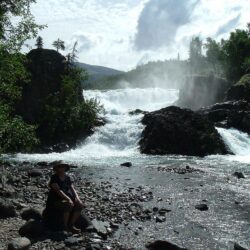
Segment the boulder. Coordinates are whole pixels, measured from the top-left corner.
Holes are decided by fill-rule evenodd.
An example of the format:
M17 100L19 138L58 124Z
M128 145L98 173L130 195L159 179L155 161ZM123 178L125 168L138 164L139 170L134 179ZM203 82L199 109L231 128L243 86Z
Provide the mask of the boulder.
M168 241L162 240L157 240L151 243L148 243L146 246L147 249L152 250L186 250L186 248L181 247L175 244Z
M9 217L14 217L18 214L16 214L16 210L12 203L8 200L4 199L0 199L0 219L11 218Z
M10 241L8 245L8 250L28 250L30 248L31 244L30 240L28 238L24 237L18 237L20 238L15 238Z
M24 224L19 230L19 234L23 237L31 238L35 238L40 236L43 235L44 231L44 227L42 222L33 220L30 220Z
M183 84L180 89L179 99L175 105L185 108L189 108L193 110L197 110L202 107L211 105L224 100L226 92L230 85L225 79L214 77L213 75L209 76L205 76L193 75L186 78Z
M244 174L241 172L237 172L233 173L233 175L234 176L239 179L245 178Z
M245 100L248 102L250 102L250 74L246 74L234 85L229 89L226 96L226 100Z
M218 127L233 128L240 130L247 133L250 133L250 103L244 100L239 100L241 101L230 101L222 103L220 103L204 108L200 109L197 113L205 116Z
M132 163L130 162L125 162L121 164L120 165L120 166L129 167L133 166L132 165Z
M31 219L40 221L41 219L42 221L42 216L41 212L37 209L33 208L25 208L21 211L21 215L22 219L26 220L27 221Z
M190 110L172 106L146 114L142 120L145 127L142 133L142 137L139 143L141 152L146 154L157 155L174 154L196 156L204 156L212 154L225 154L229 153L221 137L211 122L204 116Z
M43 175L43 172L41 170L35 169L30 170L28 172L28 176L31 177L39 177Z
M196 209L202 211L207 211L208 209L208 208L207 204L199 204L195 206Z

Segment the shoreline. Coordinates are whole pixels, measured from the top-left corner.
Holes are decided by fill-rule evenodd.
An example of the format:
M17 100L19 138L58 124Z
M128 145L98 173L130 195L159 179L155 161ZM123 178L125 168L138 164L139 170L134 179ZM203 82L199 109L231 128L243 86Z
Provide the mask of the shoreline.
M78 241L77 245L66 246L65 240L56 241L48 237L42 237L38 240L31 239L32 245L30 249L86 249L91 246L97 246L92 249L146 249L145 245L149 242L153 242L157 240L164 240L189 249L230 249L230 241L237 242L243 246L250 245L247 233L250 224L247 218L248 213L247 206L249 199L248 195L239 194L224 187L226 180L220 177L216 178L203 171L192 166L179 165L174 166L168 165L137 167L133 166L129 168L124 167L96 169L91 167L85 168L73 168L70 172L74 177L76 187L86 206L85 212L93 220L106 223L106 232L84 233L76 237ZM31 164L27 161L25 165L20 163L16 166L2 166L7 175L11 177L5 188L9 193L9 199L13 204L17 213L16 218L0 219L1 224L0 235L0 249L6 249L6 245L12 238L19 237L18 230L26 222L20 217L21 210L28 207L43 208L46 200L47 184L52 168L46 163ZM244 181L240 184L241 180L229 175L230 182L239 182L239 185L244 185ZM38 173L36 177L31 177L32 171ZM1 198L5 199L3 193L1 188ZM205 204L209 210L202 210Z

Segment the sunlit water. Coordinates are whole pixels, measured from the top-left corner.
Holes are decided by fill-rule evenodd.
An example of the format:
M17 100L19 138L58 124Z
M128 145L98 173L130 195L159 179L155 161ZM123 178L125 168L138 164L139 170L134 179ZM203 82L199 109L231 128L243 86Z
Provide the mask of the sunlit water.
M202 158L179 156L148 156L140 154L138 147L138 143L143 127L141 123L142 115L129 115L129 112L138 109L146 111L154 111L172 104L178 99L178 91L173 89L152 88L140 89L135 89L123 89L102 91L98 90L92 90L84 91L85 98L97 98L104 107L105 111L104 115L107 122L104 126L97 128L94 134L74 149L63 153L37 154L18 154L11 158L22 161L52 161L61 159L67 162L80 165L97 166L116 166L125 161L131 161L134 165L167 164L165 163L185 162L206 168L210 171L215 171L224 173L233 169L248 169L248 164L250 164L250 137L246 134L233 129L229 129L217 128L226 144L235 155L221 156L219 155Z

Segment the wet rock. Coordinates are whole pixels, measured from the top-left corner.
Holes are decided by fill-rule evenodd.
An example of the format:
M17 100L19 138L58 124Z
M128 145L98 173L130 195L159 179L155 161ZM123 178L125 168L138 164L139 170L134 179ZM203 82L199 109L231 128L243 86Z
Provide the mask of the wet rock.
M161 215L166 215L164 214L168 213L172 211L169 209L161 208L158 213Z
M16 212L15 208L11 202L9 200L3 199L0 198L0 218L3 219L7 218L14 217L17 215Z
M75 246L79 244L79 239L75 237L72 236L67 238L64 240L65 245L70 247L71 246Z
M157 223L161 223L166 221L166 217L162 216L156 216L156 221Z
M125 162L121 164L120 165L120 166L129 167L133 166L132 165L132 163L130 162Z
M250 102L250 74L245 74L247 75L242 76L242 78L228 90L226 98L228 100L245 100L248 102Z
M207 205L208 204L199 204L195 206L196 209L202 211L207 211L209 209Z
M29 238L35 238L41 236L44 232L44 227L42 223L43 222L31 220L27 222L19 229L19 233L23 238L23 236Z
M41 170L35 169L30 170L28 172L28 176L31 177L39 177L43 175L43 172Z
M250 133L250 105L247 101L241 100L239 101L230 101L213 105L209 107L203 108L198 111L198 113L203 115L205 116L218 127L229 128L235 128L244 132L249 133Z
M76 223L76 227L82 230L82 231L86 231L90 232L94 230L94 229L93 225L91 221L85 213L86 212L82 211L80 216Z
M151 243L148 243L146 246L147 249L152 250L188 250L186 249L181 247L175 244L168 241L158 240Z
M8 245L8 250L28 250L30 248L31 244L30 240L28 238L24 237L18 237L20 238L15 238L10 241Z
M103 249L101 244L95 243L90 243L92 244L88 244L88 247L87 245L86 250L99 250Z
M9 198L13 198L17 196L17 195L14 188L10 185L5 185L2 187L0 187L0 197Z
M31 219L40 221L41 219L42 221L42 216L41 212L37 209L31 208L26 208L21 211L21 215L22 219L23 219L27 221Z
M211 122L204 116L189 110L172 106L146 114L142 120L145 127L142 133L142 137L139 144L142 153L154 155L177 154L195 156L203 156L211 154L225 154L229 153L221 137Z
M249 248L245 246L244 247L235 242L233 248L233 250L248 250Z
M232 175L239 179L244 178L245 178L244 174L241 172L236 172Z
M137 110L131 111L129 113L130 115L134 115L145 114L148 112L144 111L143 111L139 109L135 109Z
M110 226L109 222L105 222L99 221L95 219L92 222L92 224L94 228L97 233L98 234L104 238L106 238L109 233L108 228L110 228Z

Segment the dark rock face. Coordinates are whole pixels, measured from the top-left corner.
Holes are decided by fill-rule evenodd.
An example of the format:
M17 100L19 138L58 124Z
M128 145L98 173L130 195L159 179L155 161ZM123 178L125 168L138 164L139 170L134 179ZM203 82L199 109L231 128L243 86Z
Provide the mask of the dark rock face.
M17 215L16 212L15 207L7 200L0 199L0 219L8 218L13 217L15 217Z
M190 110L180 108L172 106L153 112L146 114L141 122L146 126L142 134L142 137L140 141L140 148L142 153L155 155L174 154L196 156L203 156L211 154L224 154L229 153L222 139L213 125L207 118Z
M250 104L246 101L243 100L239 101L232 101L216 104L199 110L198 113L202 115L205 115L211 122L215 123L216 126L220 127L231 128L235 128L244 132L249 133L250 133Z
M56 93L59 89L61 85L61 75L63 75L65 70L65 58L59 53L54 50L42 49L36 49L30 51L27 55L27 68L31 75L32 76L31 81L32 84L29 84L24 88L22 101L19 105L18 109L22 116L27 121L31 123L37 122L42 111L45 100L48 96Z
M28 238L24 237L21 237L13 239L9 242L8 247L7 249L10 250L28 250L30 248L31 244L30 240Z
M239 82L238 82L229 89L227 93L226 100L245 100L248 102L250 102L250 74L246 74L241 78Z
M176 244L166 241L161 240L157 240L157 241L150 243L146 245L147 249L152 250L186 250L186 249L176 245Z
M179 99L175 105L186 108L189 108L193 110L197 110L202 107L211 105L215 103L220 102L224 100L227 89L229 88L229 84L226 80L212 76L191 76L187 77L185 82L181 88L180 91Z

